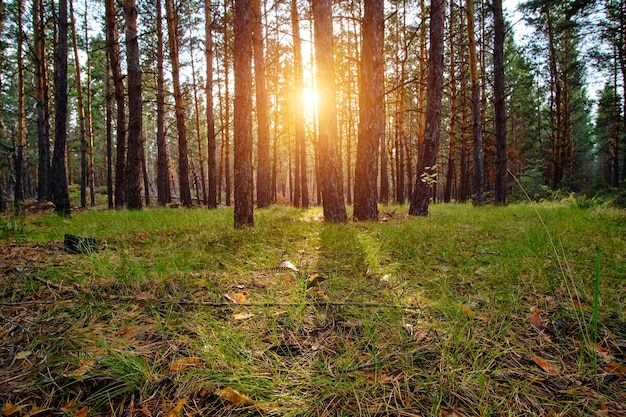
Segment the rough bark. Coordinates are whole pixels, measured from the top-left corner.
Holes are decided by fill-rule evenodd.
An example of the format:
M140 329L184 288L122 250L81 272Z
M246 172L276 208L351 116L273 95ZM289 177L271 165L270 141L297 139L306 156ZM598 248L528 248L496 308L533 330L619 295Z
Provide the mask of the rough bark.
M38 150L38 201L51 200L50 185L50 129L48 115L48 105L49 99L46 61L44 19L44 10L42 0L33 0L33 19L34 55L36 102Z
M207 116L207 141L208 179L208 199L207 204L208 208L217 208L217 191L216 146L215 121L214 115L213 92L213 53L212 24L213 22L211 0L205 0L204 4L205 10L205 49L206 71L206 84L205 91L207 104L206 108Z
M505 96L504 48L505 30L502 7L502 0L493 0L494 26L494 48L493 52L494 78L494 92L496 151L495 186L495 200L497 204L506 204L506 198L507 158L506 119Z
M121 68L120 55L116 16L115 4L115 0L105 0L106 25L107 47L114 87L114 92L116 104L116 154L115 177L115 207L120 208L124 206L125 202L125 179L126 157L126 110L124 81Z
M168 39L172 69L172 78L174 94L176 122L178 133L178 164L180 201L183 206L188 207L192 207L192 200L189 179L188 143L185 119L185 105L181 88L180 83L179 45L178 30L178 20L177 13L174 6L174 0L166 0L166 9L168 32Z
M58 21L56 63L55 84L55 138L53 155L52 160L52 195L56 213L62 216L69 216L71 213L68 185L66 161L65 157L67 140L67 132L66 128L67 120L67 102L68 98L67 89L68 49L68 11L67 0L59 0L57 20Z
M297 2L296 0L291 0L291 8L290 13L292 29L293 41L294 71L294 98L293 109L295 120L295 150L294 154L295 158L294 171L293 196L293 203L295 207L302 207L304 194L302 187L306 180L303 181L302 175L306 176L306 172L302 171L301 157L302 153L306 154L305 145L305 123L303 101L303 71L300 30L299 16Z
M157 16L156 26L157 34L157 90L156 95L157 103L157 130L156 134L157 146L157 200L160 205L164 206L171 203L171 190L169 160L169 154L167 138L165 134L165 104L164 81L164 62L162 12L162 0L156 0Z
M14 155L15 169L15 197L14 202L17 210L25 197L24 190L26 175L26 163L25 159L26 139L25 92L24 43L25 36L22 23L23 7L23 0L17 0L16 20L17 26L17 67L18 89L17 94L18 98L17 115L17 142L14 146L15 151Z
M320 158L321 188L324 219L330 222L347 222L347 216L343 193L343 185L338 147L335 80L333 34L332 7L332 0L317 0L313 2L315 57L317 68L316 74L318 97L318 147Z
M446 182L444 192L444 202L447 203L451 201L452 195L452 188L455 172L456 123L457 107L457 92L456 69L455 41L454 30L451 30L450 39L449 38L450 60L449 74L450 80L450 103L449 132L449 148L447 166ZM450 27L453 27L455 13L454 1L450 1Z
M235 94L234 103L234 175L235 179L234 200L234 228L249 227L254 226L253 207L252 149L252 69L251 65L252 55L252 21L251 0L235 0L234 51Z
M126 48L128 75L128 90L129 110L128 133L128 149L125 174L125 189L126 205L128 209L142 209L142 203L141 195L142 187L141 183L143 163L142 110L141 73L137 27L137 8L134 0L124 0L124 7L126 34Z
M364 16L362 26L363 40L361 58L360 114L355 181L354 206L354 219L359 220L378 220L378 207L377 184L379 147L384 131L385 116L384 101L384 63L383 58L384 36L384 0L366 0L364 6Z
M265 65L264 50L262 17L260 0L252 0L253 16L253 37L255 88L256 94L257 127L258 131L257 138L257 151L258 155L257 164L257 181L256 185L257 197L257 207L262 208L270 205L270 137L269 108L269 100L266 88L265 77Z
M431 186L428 181L424 181L423 175L433 175L436 171L436 161L440 139L441 115L442 107L444 51L444 16L446 0L433 0L430 15L430 51L428 61L428 76L426 112L426 123L423 143L419 147L419 159L417 167L417 176L410 203L409 214L423 216L427 215L431 194Z

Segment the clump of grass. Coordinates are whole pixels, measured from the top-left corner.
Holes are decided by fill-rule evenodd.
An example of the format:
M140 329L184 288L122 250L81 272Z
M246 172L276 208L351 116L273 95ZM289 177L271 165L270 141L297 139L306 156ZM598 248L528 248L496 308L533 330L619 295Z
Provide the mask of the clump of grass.
M2 295L0 379L8 381L0 390L1 401L60 410L71 401L95 413L109 415L180 412L190 415L243 415L262 412L284 415L449 415L545 415L567 411L568 415L589 415L598 407L619 409L626 398L619 375L606 380L606 361L588 349L599 343L620 364L626 355L619 340L624 337L623 285L626 226L623 212L607 207L590 210L565 202L472 208L468 205L433 205L430 218L410 218L396 213L385 222L323 224L319 208L304 210L276 206L257 212L255 229L233 230L231 211L149 209L142 212L83 212L65 220L49 214L25 217L23 239L2 250ZM83 255L65 255L59 244L66 233L97 238L100 251ZM558 370L551 374L536 363L535 357L550 362ZM536 313L544 328L539 330L527 316ZM602 253L602 281L597 271L598 250ZM242 395L239 402L224 394L229 389ZM16 252L30 255L28 265Z

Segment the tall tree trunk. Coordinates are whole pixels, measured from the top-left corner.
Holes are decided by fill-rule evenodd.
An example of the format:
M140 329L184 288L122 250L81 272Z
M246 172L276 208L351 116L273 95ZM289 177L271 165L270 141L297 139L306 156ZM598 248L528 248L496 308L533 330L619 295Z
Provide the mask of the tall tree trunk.
M156 0L157 16L156 26L157 34L157 90L156 95L157 103L157 130L156 134L157 146L157 200L160 205L164 206L170 203L172 199L171 190L169 160L169 153L167 137L165 133L165 104L164 81L164 64L162 12L162 0Z
M122 72L120 59L121 59L118 36L115 5L115 0L105 0L106 22L107 48L111 69L113 81L117 112L116 117L116 155L115 178L115 207L120 208L124 206L125 202L125 180L126 158L126 110L124 81Z
M92 114L92 99L91 86L92 82L91 59L88 18L89 14L88 9L88 0L85 0L84 8L85 7L84 19L85 29L85 40L87 60L86 66L87 78L86 105L86 124L87 146L88 157L87 170L87 186L90 191L90 205L95 207L95 183L94 160L94 136Z
M505 28L503 17L502 4L502 0L493 0L494 26L494 48L493 52L494 70L494 96L495 118L496 154L495 187L495 200L497 204L506 204L506 198L507 158L506 120L505 83L504 60L504 50Z
M318 144L322 175L321 182L324 217L326 221L335 222L347 222L347 216L343 193L343 185L340 160L337 142L338 138L337 127L335 78L332 11L332 0L317 0L312 2L314 22L314 30L315 56L317 67L317 83L318 97L322 100L318 104L318 120L319 125Z
M55 138L52 162L52 195L55 206L55 211L61 216L70 216L71 210L69 196L66 160L65 156L67 140L67 105L68 97L67 90L68 46L68 9L67 0L59 0L58 5L58 25L55 82Z
M48 117L48 87L45 44L46 39L44 25L45 24L43 3L42 0L33 0L33 20L34 54L36 101L38 152L38 201L51 200L50 185L50 129Z
M194 104L194 110L196 133L196 137L198 153L198 159L200 175L199 181L202 194L202 203L206 205L208 197L206 187L206 179L204 167L205 164L202 146L200 122L200 112L197 87L194 59L194 42L192 37L190 35L190 54L192 81L192 85Z
M106 90L105 96L106 128L106 164L107 170L106 177L107 191L108 209L114 209L113 191L113 155L112 112L112 96L110 68L110 61L107 53L106 60L106 76L105 80Z
M449 148L447 166L446 182L444 192L444 202L448 204L451 200L453 182L455 174L456 119L457 117L457 91L456 68L455 42L454 29L450 29L450 36L449 44L450 52L450 66L449 70L450 84L450 104L449 131ZM454 0L450 0L450 28L454 28L455 22L455 7Z
M205 92L206 96L207 128L207 149L208 171L208 199L207 204L208 208L217 208L217 183L216 160L216 141L213 94L213 52L212 25L213 21L212 12L211 0L204 0L205 14L205 50L206 72L206 83Z
M76 87L78 110L79 136L81 159L80 195L81 207L85 209L86 205L87 171L87 147L85 129L85 117L83 95L81 72L81 67L79 57L77 35L74 12L73 0L69 0L70 25L71 25L75 67L76 73Z
M480 92L480 81L478 71L478 64L477 49L475 37L475 27L474 4L474 0L466 0L468 44L470 71L471 93L472 125L473 148L474 164L474 173L472 202L477 205L484 205L485 181L485 170L483 146L481 105Z
M378 220L377 193L378 158L381 136L384 136L385 111L384 106L384 63L383 59L384 37L384 0L366 0L364 6L364 14L362 28L363 40L361 58L361 70L359 130L355 179L354 218L358 220Z
M303 182L301 177L302 173L300 161L302 151L305 141L305 123L303 103L303 69L299 17L297 0L291 0L291 8L290 12L292 29L293 41L294 67L294 102L293 108L295 120L295 150L294 154L295 158L294 172L293 203L295 207L301 207L303 194L302 189Z
M257 121L258 134L257 137L257 150L258 154L257 165L257 181L256 185L257 195L257 207L262 208L270 205L270 140L269 117L268 111L269 103L265 80L265 64L264 53L263 30L261 7L261 0L252 0L253 16L253 34L254 66L256 99Z
M124 0L124 7L126 34L126 48L128 75L129 114L128 135L128 150L125 177L126 186L125 191L127 209L142 209L141 193L142 187L141 183L143 162L142 113L141 73L137 26L137 8L134 0Z
M428 62L428 82L427 89L426 122L424 140L418 152L419 156L417 168L417 175L409 209L409 214L415 216L419 215L423 216L427 215L431 194L431 180L427 180L436 172L436 162L440 139L443 82L444 30L445 0L433 0L430 15L430 50Z
M185 105L180 84L179 44L178 31L178 16L174 4L174 0L166 0L166 9L170 57L172 68L172 75L175 103L176 122L178 133L178 156L179 168L178 166L179 178L180 200L183 206L188 207L192 207L192 200L189 179L188 145L185 118Z
M14 146L15 151L14 155L15 171L15 197L14 201L16 209L19 209L21 203L24 199L24 192L26 173L25 153L26 143L25 137L26 133L25 102L25 92L24 88L25 80L25 71L23 58L24 42L24 34L22 21L23 7L23 0L17 0L16 20L17 28L17 67L18 89L17 93L18 97L17 118L17 142Z
M235 77L234 126L235 190L234 225L237 229L245 226L254 227L253 206L252 150L252 70L251 66L252 54L252 23L251 0L235 0L234 49L234 69Z
M224 181L225 183L225 202L226 206L230 206L232 193L231 184L231 124L230 101L230 63L229 59L231 52L230 32L227 24L223 24L224 42L223 49L224 59L224 95L223 106L225 106L224 113L224 120L222 124L222 128L223 136L222 141ZM232 6L232 0L224 0L224 12L225 20Z

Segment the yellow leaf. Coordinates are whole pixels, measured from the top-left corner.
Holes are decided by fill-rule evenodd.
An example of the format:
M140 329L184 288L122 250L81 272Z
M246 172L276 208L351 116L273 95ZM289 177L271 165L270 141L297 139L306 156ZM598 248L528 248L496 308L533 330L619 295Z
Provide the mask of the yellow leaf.
M254 406L256 403L250 397L235 390L231 388L227 387L228 388L220 389L216 390L216 395L220 397L224 401L231 403L239 407L250 406Z
M2 410L2 415L5 416L9 416L19 412L27 406L25 405L19 405L19 406L11 404L10 402L6 402L4 407Z
M471 319L472 319L476 318L476 314L470 307L466 305L462 305L461 308L461 309L466 316Z
M186 397L179 400L176 405L165 414L164 417L179 417L181 412L184 405L188 400Z
M179 371L185 368L194 366L198 366L202 364L202 360L199 358L189 357L186 357L175 360L177 361L172 362L169 366L170 371L175 372Z
M255 316L255 314L251 313L238 313L233 315L233 319L238 321L245 320L249 319Z
M33 353L30 351L23 351L21 352L20 352L15 355L15 359L17 360L24 359L31 355Z
M236 304L245 304L247 303L247 299L245 294L241 292L230 292L232 293L228 293L224 294L224 297Z
M552 362L543 359L537 356L533 356L533 361L539 366L547 373L553 375L557 375L561 372L558 366Z
M318 274L314 274L310 276L308 280L307 287L309 289L313 287L326 280L326 277L323 276Z

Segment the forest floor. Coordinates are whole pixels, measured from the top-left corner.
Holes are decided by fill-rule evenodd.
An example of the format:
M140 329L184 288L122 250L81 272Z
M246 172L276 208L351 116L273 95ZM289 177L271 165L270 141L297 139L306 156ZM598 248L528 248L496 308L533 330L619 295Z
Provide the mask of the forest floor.
M52 415L81 416L217 416L250 415L315 416L626 416L626 211L603 206L582 208L571 201L474 208L468 205L434 205L428 218L410 218L405 206L383 207L380 221L340 225L323 223L320 209L269 208L255 212L255 229L233 230L231 209L150 209L139 212L86 210L62 220L50 212L3 216L0 226L0 414L7 416ZM97 250L71 255L62 248L65 233L97 239Z

